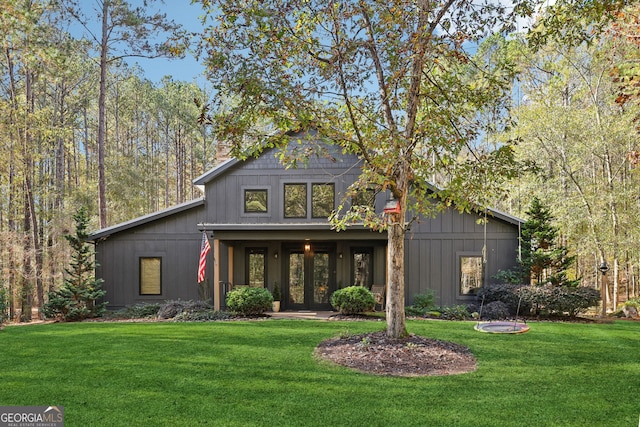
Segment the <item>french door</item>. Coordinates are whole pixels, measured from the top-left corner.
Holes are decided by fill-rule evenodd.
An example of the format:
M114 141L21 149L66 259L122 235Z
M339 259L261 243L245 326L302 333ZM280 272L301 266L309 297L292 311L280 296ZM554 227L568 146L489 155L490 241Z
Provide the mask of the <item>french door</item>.
M327 310L332 309L328 298L335 289L336 273L335 246L305 243L300 245L293 245L287 248L286 252L285 281L285 294L286 308L294 310Z

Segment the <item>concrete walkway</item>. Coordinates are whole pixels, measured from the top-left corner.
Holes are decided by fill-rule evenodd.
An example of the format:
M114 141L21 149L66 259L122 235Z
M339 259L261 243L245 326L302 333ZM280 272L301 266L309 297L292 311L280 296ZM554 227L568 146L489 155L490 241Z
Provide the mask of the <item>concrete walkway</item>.
M275 319L296 319L319 320L326 320L338 313L331 311L317 311L303 310L301 311L292 311L270 312L265 313Z

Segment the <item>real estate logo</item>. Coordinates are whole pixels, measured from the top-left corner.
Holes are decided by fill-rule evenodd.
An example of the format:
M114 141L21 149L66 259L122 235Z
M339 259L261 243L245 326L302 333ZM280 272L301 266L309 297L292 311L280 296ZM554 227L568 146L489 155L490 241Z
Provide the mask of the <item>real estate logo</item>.
M20 406L4 407L0 406L0 427L64 427L64 407L60 406Z

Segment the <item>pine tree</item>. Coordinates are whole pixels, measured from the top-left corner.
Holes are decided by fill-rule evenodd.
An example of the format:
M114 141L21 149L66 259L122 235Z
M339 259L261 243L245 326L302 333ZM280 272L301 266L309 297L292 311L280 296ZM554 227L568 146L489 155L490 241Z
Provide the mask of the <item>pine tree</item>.
M527 213L529 218L523 225L521 239L521 264L524 282L528 284L532 282L536 284L549 283L559 286L575 286L579 285L579 280L567 280L567 272L576 258L568 255L568 249L564 246L558 244L558 228L552 225L554 218L549 209L535 196Z
M71 246L72 252L72 259L69 267L65 268L66 278L62 287L58 290L48 294L48 301L42 309L46 317L67 320L78 320L101 316L105 310L106 302L97 303L107 292L101 289L102 279L96 279L94 273L96 265L93 252L86 240L89 236L87 231L88 219L86 209L82 208L73 217L76 223L75 234L69 234L64 236Z

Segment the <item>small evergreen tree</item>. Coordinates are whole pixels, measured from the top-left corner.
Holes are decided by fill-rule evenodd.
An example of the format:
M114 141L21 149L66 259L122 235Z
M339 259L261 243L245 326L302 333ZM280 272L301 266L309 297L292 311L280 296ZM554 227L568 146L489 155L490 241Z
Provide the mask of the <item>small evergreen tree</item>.
M0 282L0 330L2 330L4 324L8 319L8 314L9 302L8 293L3 284Z
M96 279L94 273L96 265L93 250L87 242L88 235L87 228L89 219L85 208L81 208L74 217L76 224L75 234L69 234L64 236L71 246L72 252L72 258L69 268L65 268L66 276L63 286L59 290L48 293L48 301L43 308L44 315L49 318L57 318L63 320L78 320L101 316L105 310L106 302L97 303L107 292L101 289L102 279Z
M521 270L523 274L524 283L528 284L532 282L536 284L549 283L558 286L569 286L574 287L578 285L580 280L567 280L567 272L576 258L568 255L568 249L564 246L558 244L558 228L552 225L553 217L548 207L543 205L544 204L535 196L527 213L529 219L522 225L521 242Z

